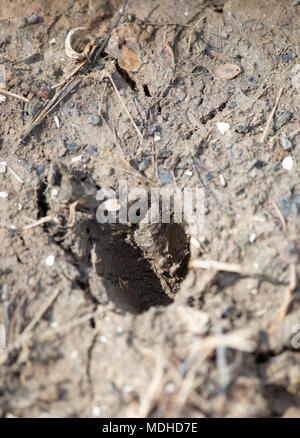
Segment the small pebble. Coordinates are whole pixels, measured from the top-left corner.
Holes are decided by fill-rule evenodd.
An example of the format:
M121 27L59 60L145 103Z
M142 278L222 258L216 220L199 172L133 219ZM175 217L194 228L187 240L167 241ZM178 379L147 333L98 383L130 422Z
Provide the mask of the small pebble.
M71 359L75 360L78 356L79 354L77 350L73 350L71 353Z
M125 385L123 388L123 392L126 393L130 393L134 391L134 388L130 385Z
M40 17L35 14L32 15L26 18L25 19L26 24L30 24L29 25L38 23L40 19L38 18Z
M286 54L288 55L281 56L283 57L281 58L284 63L288 63L290 61L294 59L294 55L290 54Z
M54 255L49 255L45 260L46 265L50 267L51 266L53 266L55 262L55 259Z
M94 417L99 417L99 416L101 412L101 407L97 406L93 406L92 412Z
M18 163L27 173L31 173L33 169L33 166L29 163L24 160L20 159L19 158Z
M261 169L266 166L267 166L267 163L266 162L261 160L257 160L254 165L254 167L258 168L256 169Z
M292 141L288 138L286 134L282 134L281 141L282 146L284 150L288 150L292 149L293 145Z
M40 175L44 170L44 166L42 165L36 165L34 168L35 171Z
M293 167L293 158L291 156L287 156L282 162L282 165L283 169L287 170L291 170Z
M229 109L233 109L237 107L237 103L234 101L233 101L229 103L228 106Z
M102 334L99 338L100 342L105 343L106 345L107 341L107 337L103 335Z
M249 243L254 243L256 239L257 235L256 237L256 232L255 234L254 232L250 234L248 238Z
M160 175L159 173L159 178L162 184L163 185L164 185L172 181L172 175L169 173L161 173Z
M192 236L190 240L191 245L195 246L197 249L200 249L200 244L198 240L194 237Z
M158 133L154 135L154 142L157 142L161 140L161 137L159 133Z
M248 132L249 128L247 126L243 125L238 125L236 129L237 131L238 132L244 134Z
M280 200L280 209L285 218L286 218L292 214L294 210L297 214L298 208L299 203L300 205L300 193L299 195L295 195L294 198L290 199L282 198Z
M168 382L165 386L165 392L168 394L173 394L175 390L175 384L172 382Z
M1 162L0 163L0 173L2 174L6 173L7 169L7 162L5 161Z
M51 199L56 200L56 199L58 195L58 189L54 188L51 190Z
M217 128L222 135L223 135L230 129L230 125L228 123L224 122L217 122L216 124Z
M281 115L277 120L274 127L275 129L276 130L277 130L282 126L287 123L287 122L293 118L293 113L292 113L289 111L284 111Z
M82 161L82 155L77 155L79 156L74 157L71 159L71 163L74 163Z
M226 187L227 186L227 182L225 176L222 174L220 174L219 177L220 184L222 187Z
M192 176L193 174L193 172L189 170L187 170L183 173L187 176Z
M284 217L286 218L291 215L293 204L294 203L290 200L285 198L281 198L280 201L280 209Z
M247 81L249 86L253 89L263 88L264 84L261 82L256 81L254 77L252 76L247 79Z
M54 121L56 125L57 128L60 128L60 123L59 119L57 115L54 116Z
M73 153L77 152L80 148L80 146L78 144L74 143L64 143L64 147L67 149L68 153Z
M256 314L256 316L259 316L257 317L262 316L268 311L266 309L263 309L259 310Z
M8 193L4 192L0 192L0 198L6 199L8 197Z
M38 112L41 108L42 105L40 103L36 102L30 102L27 107L27 111L29 115L29 116L34 117Z
M15 203L15 204L17 207L18 211L21 211L23 207L22 204L18 203Z
M143 158L142 165L142 169L140 170L144 170L148 168L151 164L151 159L149 158L145 158L144 160Z
M98 150L96 146L94 145L90 145L86 147L85 152L86 152L91 155L96 155L98 152Z
M98 126L102 124L101 123L102 121L100 116L96 114L95 114L88 116L88 123L89 123L94 126Z
M147 132L149 136L153 136L156 132L160 132L160 128L159 125L155 124L154 124L149 127Z

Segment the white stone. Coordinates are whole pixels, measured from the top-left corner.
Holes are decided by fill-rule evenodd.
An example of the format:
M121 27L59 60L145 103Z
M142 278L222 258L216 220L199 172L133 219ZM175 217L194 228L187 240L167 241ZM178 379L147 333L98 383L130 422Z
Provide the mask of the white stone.
M291 170L293 167L293 158L291 156L287 156L282 162L282 167L286 170Z
M80 156L73 157L71 160L72 163L74 163L82 161L82 155L78 155Z
M46 265L50 267L51 266L53 266L55 262L55 259L54 255L49 255L45 260Z
M101 407L97 406L93 406L92 411L94 417L99 417L99 416L101 412Z
M226 187L227 183L226 179L223 174L220 174L219 177L220 183L222 187Z
M55 123L57 128L60 128L60 122L58 116L55 115L54 118Z
M230 129L230 125L228 123L224 122L217 122L216 124L217 128L222 135L223 135Z
M5 172L6 174L7 166L7 162L5 161L1 162L0 163L0 173L4 174Z

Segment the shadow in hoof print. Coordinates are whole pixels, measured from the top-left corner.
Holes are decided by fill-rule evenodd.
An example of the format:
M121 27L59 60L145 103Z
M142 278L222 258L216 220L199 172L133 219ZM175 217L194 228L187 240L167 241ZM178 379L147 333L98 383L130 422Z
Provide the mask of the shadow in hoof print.
M81 277L80 284L98 304L108 300L119 310L140 313L153 306L166 305L170 304L186 272L186 262L188 258L187 239L183 229L178 224L158 224L154 225L126 224L98 224L96 217L96 208L99 203L95 197L97 190L96 186L85 181L70 173L65 166L60 163L54 162L49 175L47 193L52 214L60 219L65 226L69 208L69 226L63 230L60 226L50 227L54 232L54 238L67 253L72 256L72 262L80 272Z

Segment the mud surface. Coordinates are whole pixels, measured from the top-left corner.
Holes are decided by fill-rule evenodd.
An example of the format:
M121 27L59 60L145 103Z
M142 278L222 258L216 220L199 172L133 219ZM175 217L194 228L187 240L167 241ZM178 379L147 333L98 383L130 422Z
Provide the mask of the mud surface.
M89 73L74 75L74 88L44 120L24 138L24 133L53 94L50 88L63 81L78 64L66 56L63 43L70 28L86 27L93 38L103 39L114 21L122 2L118 0L34 1L16 0L0 4L0 68L6 75L6 89L29 100L7 97L0 104L0 238L1 336L6 333L7 348L0 349L0 417L168 417L271 416L298 417L300 413L299 294L300 223L299 218L300 190L299 177L300 7L291 7L292 0L171 0L157 2L130 0L123 18L113 33L104 55ZM203 187L205 193L204 226L202 233L189 237L185 224L99 224L96 218L95 192L102 187L117 190L121 178L131 187ZM241 72L231 80L218 79L215 69L224 64L235 64ZM125 49L136 55L130 61L143 63L136 71L126 70ZM227 263L208 267L201 264L204 260Z

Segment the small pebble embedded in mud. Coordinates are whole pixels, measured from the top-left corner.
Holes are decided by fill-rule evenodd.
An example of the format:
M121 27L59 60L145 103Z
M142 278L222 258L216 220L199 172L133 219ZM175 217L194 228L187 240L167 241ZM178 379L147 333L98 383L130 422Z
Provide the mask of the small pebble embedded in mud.
M46 265L50 267L54 266L55 262L55 258L54 255L49 255L45 260Z

